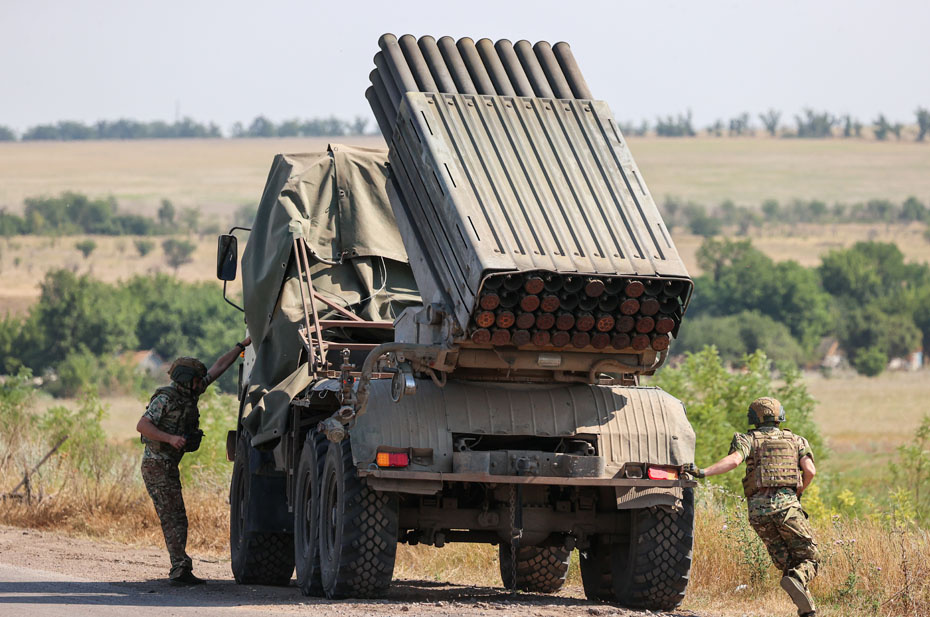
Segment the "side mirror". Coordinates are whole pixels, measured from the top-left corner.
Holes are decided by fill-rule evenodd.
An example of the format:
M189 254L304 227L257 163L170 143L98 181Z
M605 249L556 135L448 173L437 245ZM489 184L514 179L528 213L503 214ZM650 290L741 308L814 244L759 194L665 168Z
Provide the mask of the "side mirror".
M216 273L218 280L229 281L235 280L237 273L238 258L237 243L237 237L231 234L227 234L218 236L217 259L217 266Z

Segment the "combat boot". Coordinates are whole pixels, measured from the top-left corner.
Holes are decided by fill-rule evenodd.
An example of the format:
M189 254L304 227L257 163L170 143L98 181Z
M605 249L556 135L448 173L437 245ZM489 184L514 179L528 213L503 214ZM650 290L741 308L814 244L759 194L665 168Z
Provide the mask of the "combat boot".
M781 586L788 594L798 609L798 613L799 617L813 617L815 613L814 601L805 587L799 580L792 576L786 575L780 581Z
M190 586L204 584L206 583L206 581L194 575L191 570L185 570L178 576L170 578L169 581L171 585L180 586Z

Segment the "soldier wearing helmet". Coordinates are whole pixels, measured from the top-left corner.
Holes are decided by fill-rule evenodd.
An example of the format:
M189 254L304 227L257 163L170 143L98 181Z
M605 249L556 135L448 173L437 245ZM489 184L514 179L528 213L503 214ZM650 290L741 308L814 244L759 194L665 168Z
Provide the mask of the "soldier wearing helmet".
M746 461L746 473L742 483L747 498L749 522L766 546L773 561L783 574L781 585L795 603L800 617L814 617L815 606L808 589L810 583L817 574L820 558L807 515L800 503L800 496L810 484L816 473L811 447L806 439L778 426L785 421L785 408L774 398L762 396L751 403L747 416L748 422L756 427L745 433L735 433L728 455L705 469L698 468L693 464L686 466L685 471L698 478L722 474L734 470L741 462Z
M168 370L172 384L157 389L136 426L145 445L141 468L142 476L160 520L171 563L169 581L176 585L191 585L205 583L192 573L192 561L186 552L188 524L182 493L178 465L185 452L198 450L203 433L199 428L198 398L207 386L222 375L251 342L249 337L219 358L209 369L196 358L184 357L177 358Z

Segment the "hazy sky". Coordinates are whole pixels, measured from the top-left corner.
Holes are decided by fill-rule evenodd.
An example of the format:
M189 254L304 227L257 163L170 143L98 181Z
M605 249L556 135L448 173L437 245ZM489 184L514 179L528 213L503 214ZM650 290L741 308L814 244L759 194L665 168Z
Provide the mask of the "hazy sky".
M913 122L916 106L930 107L930 3L925 0L734 2L626 2L402 1L258 2L254 0L198 1L0 0L0 123L20 131L33 124L72 119L88 122L104 119L174 120L176 111L201 121L216 121L223 129L262 114L276 121L293 117L371 115L363 95L379 35L383 32L538 40L569 41L595 97L608 101L619 120L638 120L692 109L697 127L747 111L754 115L771 107L784 111L783 122L805 107L852 114L869 123L881 111L896 121Z

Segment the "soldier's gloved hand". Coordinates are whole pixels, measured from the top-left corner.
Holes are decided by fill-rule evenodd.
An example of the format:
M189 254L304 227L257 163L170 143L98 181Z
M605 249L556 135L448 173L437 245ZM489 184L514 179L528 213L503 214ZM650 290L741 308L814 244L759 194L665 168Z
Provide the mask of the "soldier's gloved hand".
M693 463L688 464L683 466L682 471L687 474L695 478L705 478L705 471L697 466Z

